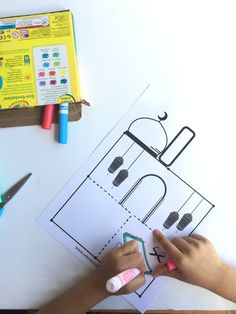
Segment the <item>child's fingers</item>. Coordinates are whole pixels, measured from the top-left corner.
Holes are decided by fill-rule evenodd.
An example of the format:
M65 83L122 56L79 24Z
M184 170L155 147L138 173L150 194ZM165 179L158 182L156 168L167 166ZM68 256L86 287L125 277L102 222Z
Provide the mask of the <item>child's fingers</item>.
M182 255L181 251L158 230L154 230L153 233L154 236L159 242L163 248L175 263L176 262L182 257Z
M191 237L204 242L209 241L207 238L201 235L197 234L193 234L192 236L191 234Z
M145 284L146 280L144 274L141 274L139 275L135 278L126 286L121 290L125 290L120 292L125 293L127 293L125 294L133 292L137 290L142 286Z
M119 247L121 255L127 255L138 252L138 245L136 241L134 240L132 240L128 242Z
M184 237L185 240L190 244L196 247L200 246L199 245L199 240L191 236L187 236L189 237Z
M168 265L162 265L164 266L159 266L154 269L152 273L153 277L162 276L162 275L164 276L168 274L169 270L167 266Z
M177 270L169 270L167 266L168 265L164 265L162 266L158 266L155 270L154 268L153 274L152 272L153 277L163 276L167 276L175 278L180 279L180 276Z
M127 269L136 267L139 268L142 272L146 272L147 271L146 267L144 263L144 259L142 254L139 252L124 256L120 259L120 268L125 270Z
M189 253L191 249L191 245L188 241L183 238L174 238L171 242L183 253Z

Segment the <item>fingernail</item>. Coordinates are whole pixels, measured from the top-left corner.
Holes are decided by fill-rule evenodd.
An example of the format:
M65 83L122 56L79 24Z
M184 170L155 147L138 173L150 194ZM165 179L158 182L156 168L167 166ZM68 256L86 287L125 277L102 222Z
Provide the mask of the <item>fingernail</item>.
M161 235L162 234L160 230L156 229L154 231L153 229L153 234L157 235Z

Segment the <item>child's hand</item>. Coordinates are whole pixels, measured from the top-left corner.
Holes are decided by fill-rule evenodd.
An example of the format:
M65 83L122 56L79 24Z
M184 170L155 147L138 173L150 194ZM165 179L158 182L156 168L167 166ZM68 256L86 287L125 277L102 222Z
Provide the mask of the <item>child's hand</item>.
M180 238L173 238L170 242L160 231L156 230L154 232L154 236L159 242L167 253L172 261L174 262L177 268L174 270L168 270L167 266L164 266L156 268L153 273L154 276L164 275L176 278L191 284L203 287L212 291L216 291L218 286L222 281L222 277L225 271L225 264L221 261L209 240L202 236L196 234L188 237Z
M103 297L111 295L110 293L106 291L106 284L107 280L125 270L136 267L140 269L141 273L128 284L121 288L116 294L127 294L135 291L141 287L145 282L145 276L144 274L147 270L145 265L143 256L138 249L138 245L136 241L133 240L119 247L111 249L104 258L100 266L92 273L93 279L99 291L104 294Z
M67 313L74 314L85 314L93 306L107 297L111 295L106 289L106 283L108 279L127 269L136 267L140 269L141 273L128 284L120 289L116 294L126 294L134 291L141 287L145 282L144 272L147 270L144 263L144 259L141 253L139 253L138 246L136 241L131 241L119 247L112 249L104 258L104 259L99 267L86 276L72 288L60 295L45 306L37 313L42 314L50 314L54 313L61 314Z

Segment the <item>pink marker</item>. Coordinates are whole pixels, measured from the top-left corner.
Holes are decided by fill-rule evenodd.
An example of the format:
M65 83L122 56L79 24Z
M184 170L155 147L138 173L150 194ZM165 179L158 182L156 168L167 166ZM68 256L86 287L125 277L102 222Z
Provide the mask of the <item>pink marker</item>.
M44 109L42 125L42 128L49 130L51 129L53 117L54 107L54 105L46 105Z
M168 268L168 270L171 270L169 271L174 270L177 268L174 262L170 259L169 259L166 264Z
M140 274L141 271L137 268L133 268L122 272L115 276L109 279L106 284L106 288L108 292L114 293L116 292L131 281Z

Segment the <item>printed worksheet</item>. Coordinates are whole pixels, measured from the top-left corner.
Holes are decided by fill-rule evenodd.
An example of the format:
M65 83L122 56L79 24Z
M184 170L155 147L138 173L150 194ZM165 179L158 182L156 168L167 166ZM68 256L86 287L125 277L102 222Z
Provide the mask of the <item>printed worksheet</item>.
M204 195L204 191L199 191L194 188L194 177L189 183L174 168L176 161L184 160L186 151L190 151L192 142L195 137L195 132L187 122L179 127L179 123L169 113L171 109L156 105L149 106L148 99L145 94L124 116L106 137L100 145L81 168L51 203L38 220L39 224L50 233L68 249L86 263L94 267L100 264L103 257L111 248L119 246L133 239L137 241L140 250L143 254L148 271L146 277L146 284L137 291L124 297L143 313L151 302L157 297L163 287L168 285L168 278L163 278L154 279L152 275L153 269L167 262L168 257L159 243L153 239L152 229L160 229L167 237L191 235L214 208L214 204Z

